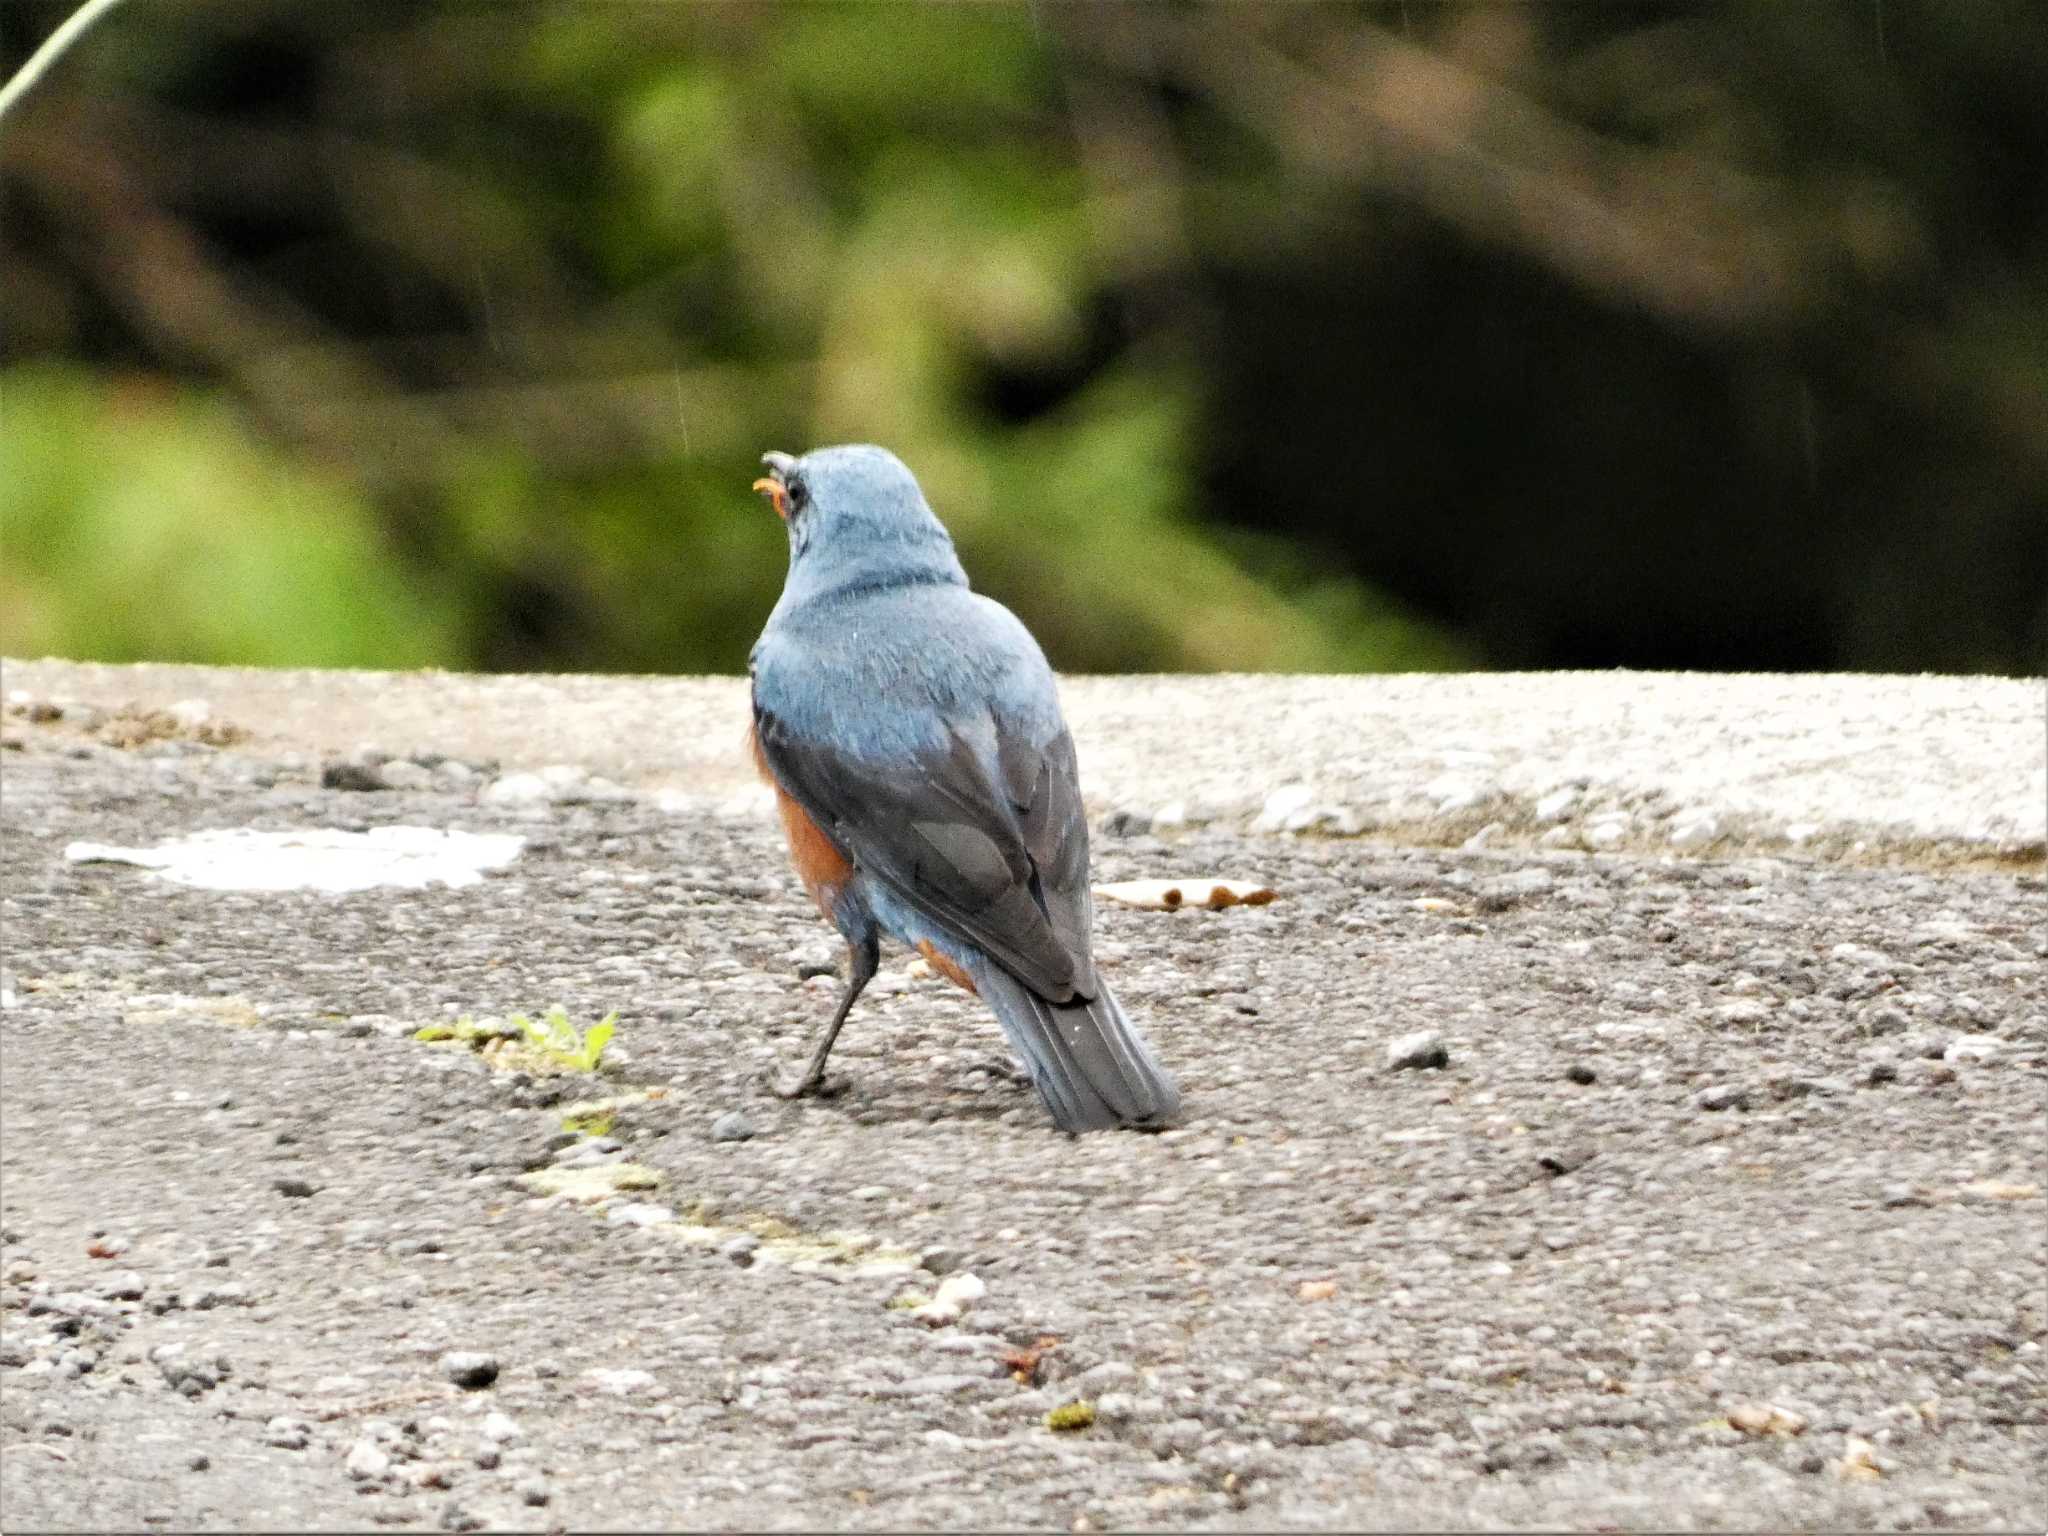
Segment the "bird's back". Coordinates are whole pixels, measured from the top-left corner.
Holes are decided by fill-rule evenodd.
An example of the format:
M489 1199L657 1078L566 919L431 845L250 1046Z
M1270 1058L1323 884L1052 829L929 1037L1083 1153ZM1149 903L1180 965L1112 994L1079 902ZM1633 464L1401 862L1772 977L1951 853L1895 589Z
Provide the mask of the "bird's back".
M1043 746L1063 731L1054 677L1034 638L1006 607L963 586L932 583L856 590L817 598L777 614L754 651L755 704L804 734L827 734L861 756L908 760L919 754L943 750L950 732L964 733L992 775L997 731Z

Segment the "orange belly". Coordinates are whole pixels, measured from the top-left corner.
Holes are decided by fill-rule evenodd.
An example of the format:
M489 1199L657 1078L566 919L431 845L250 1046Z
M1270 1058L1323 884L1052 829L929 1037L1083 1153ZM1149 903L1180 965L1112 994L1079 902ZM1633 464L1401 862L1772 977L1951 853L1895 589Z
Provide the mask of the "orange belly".
M919 940L917 947L927 962L934 970L970 993L978 995L978 990L972 978L954 962L937 951L930 940Z
M747 733L748 748L760 775L774 790L792 864L821 913L831 922L836 901L852 872L852 866L799 803L784 791L770 770L757 735L750 722Z

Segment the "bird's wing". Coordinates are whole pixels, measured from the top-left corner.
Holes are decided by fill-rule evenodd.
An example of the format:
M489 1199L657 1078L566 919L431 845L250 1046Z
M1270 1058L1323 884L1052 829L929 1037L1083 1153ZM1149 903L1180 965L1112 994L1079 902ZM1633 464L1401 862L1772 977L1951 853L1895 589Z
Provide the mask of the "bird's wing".
M945 750L881 759L802 728L764 707L756 690L756 737L774 778L863 870L881 880L937 927L974 943L1047 1001L1063 1003L1094 994L1096 984L1088 953L1087 847L1071 739L1064 730L1042 749L997 725L997 786L962 733L949 730Z

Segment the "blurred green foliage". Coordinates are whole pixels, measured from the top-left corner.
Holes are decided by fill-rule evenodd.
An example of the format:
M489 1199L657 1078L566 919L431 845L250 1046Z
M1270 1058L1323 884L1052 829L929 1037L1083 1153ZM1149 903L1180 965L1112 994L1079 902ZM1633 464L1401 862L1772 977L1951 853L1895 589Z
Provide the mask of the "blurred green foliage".
M0 602L8 651L115 660L167 658L222 664L255 661L337 667L415 667L436 664L457 647L462 629L447 597L423 591L387 558L367 503L344 482L294 464L248 432L231 407L208 394L138 385L108 387L82 370L24 364L6 376L5 432L0 432L0 485L5 485L8 561L0 569Z
M1232 6L548 4L538 0L151 0L117 9L0 129L0 648L11 654L348 665L737 671L782 581L782 531L746 491L760 451L879 440L916 469L977 584L1013 606L1066 669L1353 669L1634 662L2015 668L2048 634L2038 556L2048 434L2029 418L2048 359L2048 225L2009 204L2039 149L2024 128L2043 28L2010 5L1964 16L1910 1L1590 7L1401 4ZM15 60L69 8L21 4L3 43Z
M65 251L67 209L25 233L68 314L32 316L11 352L95 353L93 309L117 310L120 346L64 372L17 360L5 373L7 593L0 643L9 653L281 663L738 670L782 579L781 531L746 490L760 450L882 440L918 470L979 584L1013 604L1068 668L1441 666L1462 660L1458 647L1342 574L1302 582L1195 522L1187 460L1195 394L1188 367L1137 356L1104 369L1058 411L1022 425L993 419L972 398L980 371L1059 360L1084 340L1084 310L1101 278L1074 159L1050 115L1058 84L1027 10L709 7L371 6L347 16L250 3L136 8L117 18L45 88L8 168L40 188L62 185L88 154L120 166L94 234L181 266L144 274ZM136 364L184 377L175 390L137 387ZM271 94L264 66L294 77Z

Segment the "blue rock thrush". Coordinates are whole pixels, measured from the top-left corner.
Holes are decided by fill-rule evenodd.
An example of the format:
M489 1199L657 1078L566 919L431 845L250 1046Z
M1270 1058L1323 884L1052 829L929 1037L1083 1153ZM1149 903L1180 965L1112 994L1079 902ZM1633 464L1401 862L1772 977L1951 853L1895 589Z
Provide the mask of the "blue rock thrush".
M794 866L818 907L849 944L849 981L801 1079L775 1091L790 1098L818 1089L834 1039L877 967L882 935L921 951L934 968L990 1005L1059 1128L1071 1132L1172 1123L1180 1094L1099 974L1091 958L1087 835L1073 749L1049 666L1030 632L1003 605L972 591L949 538L907 467L881 447L858 445L763 456L771 472L755 483L787 525L791 559L784 589L752 653L753 755L775 791Z

